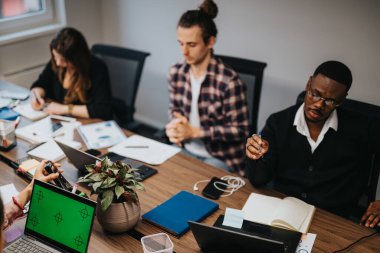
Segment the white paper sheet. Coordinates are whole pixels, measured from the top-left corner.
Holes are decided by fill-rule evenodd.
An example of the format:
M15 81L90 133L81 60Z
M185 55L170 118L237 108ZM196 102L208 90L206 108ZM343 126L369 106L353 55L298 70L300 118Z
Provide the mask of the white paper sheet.
M112 147L107 151L112 152L120 155L154 165L158 165L161 164L171 157L180 152L180 148L168 145L137 135L133 135L117 145Z
M12 184L8 184L6 185L0 186L0 193L3 203L5 204L11 201L13 196L17 195L19 193L15 187L13 183Z

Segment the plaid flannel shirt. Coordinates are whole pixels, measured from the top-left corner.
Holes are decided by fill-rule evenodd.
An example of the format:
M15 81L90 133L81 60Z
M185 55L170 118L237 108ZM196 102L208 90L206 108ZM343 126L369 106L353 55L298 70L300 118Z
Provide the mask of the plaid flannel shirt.
M249 133L248 111L246 97L246 86L240 79L235 71L225 66L221 60L213 55L207 69L206 77L201 86L198 104L199 115L201 128L205 135L203 138L207 151L213 156L223 161L237 172L244 169L245 143ZM185 61L172 66L169 72L169 96L170 100L169 111L169 117L173 119L173 112L179 112L188 119L191 112L191 104L192 98L190 76L190 66Z

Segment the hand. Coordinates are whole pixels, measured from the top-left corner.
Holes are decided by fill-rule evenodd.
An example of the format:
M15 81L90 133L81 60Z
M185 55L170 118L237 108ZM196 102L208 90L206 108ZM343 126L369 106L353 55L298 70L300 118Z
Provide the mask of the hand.
M43 160L35 171L33 179L36 179L41 181L48 182L58 178L59 174L63 172L62 170L58 169L61 165L57 163L53 162L51 163L55 166L52 169L57 171L54 173L50 174L45 170L46 160Z
M367 227L375 228L373 227L378 226L380 227L380 200L376 200L370 204L367 210L361 219L360 224L364 225Z
M172 142L180 145L181 142L188 139L201 137L200 134L200 129L194 127L188 122L187 118L180 114L181 113L174 112L173 116L174 114L175 119L172 120L166 127L166 133L169 138L170 141Z
M255 160L259 159L265 155L268 151L269 147L269 143L258 135L257 134L253 134L250 138L247 139L246 146L246 154L248 158Z
M33 179L29 185L23 190L19 193L17 197L20 204L23 206L30 200L30 197L32 192L34 181L34 179L40 180L46 182L48 182L58 178L59 174L63 172L62 170L57 170L57 172L55 173L50 174L44 169L46 164L46 160L45 160L40 163L40 164L36 169ZM60 164L56 163L53 162L54 166L58 168L60 167Z
M45 100L41 97L40 92L39 90L35 88L35 89L32 90L32 92L31 105L34 110L42 110L45 104Z
M182 147L182 145L180 141L176 138L177 134L177 128L180 123L181 120L177 118L175 118L166 125L165 130L166 134L171 142L176 144L181 147Z
M43 110L49 114L53 114L60 115L67 114L68 112L68 106L66 105L54 102L50 102Z

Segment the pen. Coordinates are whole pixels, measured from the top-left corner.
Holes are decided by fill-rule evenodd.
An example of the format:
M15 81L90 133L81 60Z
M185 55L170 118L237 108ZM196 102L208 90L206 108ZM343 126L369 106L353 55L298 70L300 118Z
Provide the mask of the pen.
M149 146L126 146L123 148L149 148Z
M259 146L259 150L258 150L261 155L262 150L261 143ZM259 131L258 136L258 138L259 136L261 140L261 135L262 131Z
M40 105L41 104L38 96L37 95L36 91L34 90L32 90L33 94L33 95L35 98L38 105Z

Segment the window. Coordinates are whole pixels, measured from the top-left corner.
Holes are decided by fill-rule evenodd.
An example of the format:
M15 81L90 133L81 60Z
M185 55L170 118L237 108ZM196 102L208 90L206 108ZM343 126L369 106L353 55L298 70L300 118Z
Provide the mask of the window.
M36 36L55 31L65 26L66 22L64 0L0 0L0 45L10 43L18 40Z

